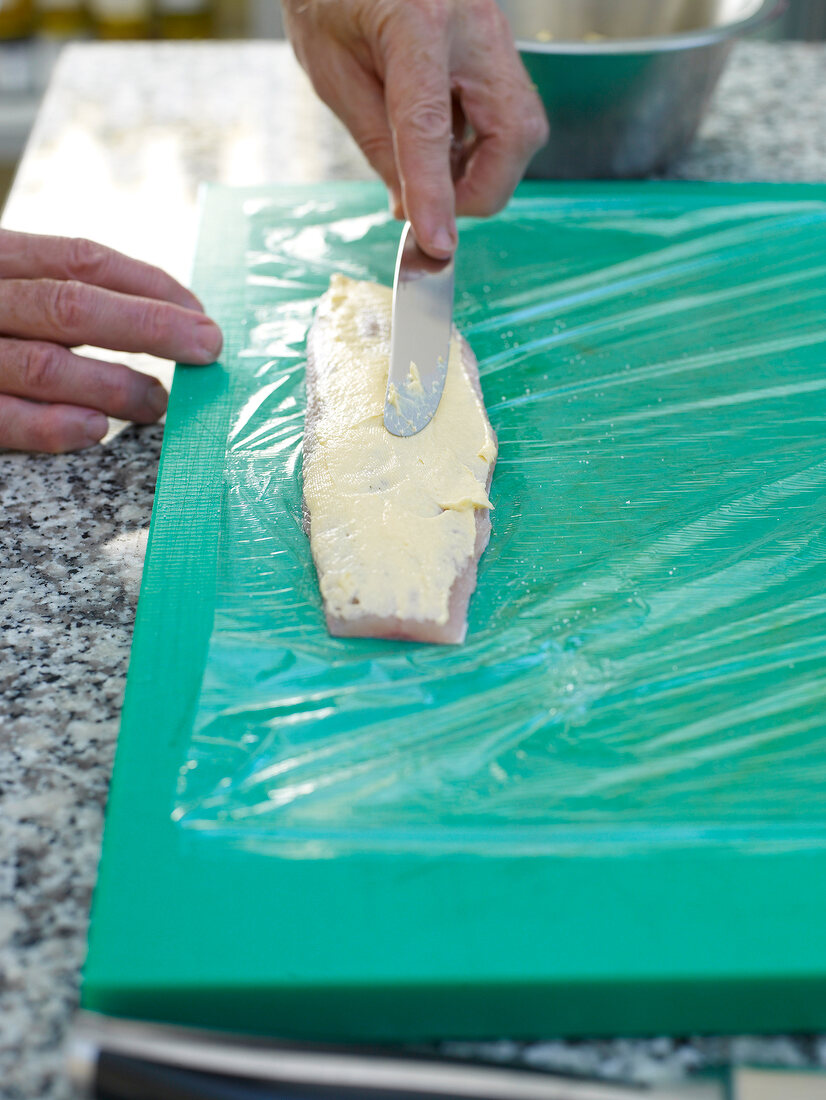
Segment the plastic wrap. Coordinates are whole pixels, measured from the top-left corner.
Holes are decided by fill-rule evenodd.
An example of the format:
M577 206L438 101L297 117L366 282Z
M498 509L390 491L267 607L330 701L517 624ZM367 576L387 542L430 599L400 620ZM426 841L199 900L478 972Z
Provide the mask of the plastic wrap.
M493 532L471 603L467 643L458 648L330 637L326 631L310 550L300 522L305 340L315 304L334 271L390 283L400 226L379 210L376 190L352 188L335 201L250 201L246 346L231 362L232 424L227 442L214 624L192 737L181 768L173 817L181 827L215 831L227 840L280 854L327 855L367 849L492 852L701 843L709 837L736 845L816 846L826 842L826 203L821 190L633 185L525 192L497 219L461 225L455 320L475 350L500 453L492 485Z

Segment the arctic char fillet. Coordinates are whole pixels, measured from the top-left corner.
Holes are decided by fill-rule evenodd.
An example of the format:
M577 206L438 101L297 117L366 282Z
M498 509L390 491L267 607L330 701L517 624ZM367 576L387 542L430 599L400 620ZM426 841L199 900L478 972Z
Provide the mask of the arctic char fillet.
M383 412L389 365L392 294L389 288L336 275L320 302L308 337L307 396L303 460L304 514L330 634L457 644L466 638L468 601L476 585L477 563L489 540L491 507L488 495L498 445L483 404L476 359L467 343L454 329L444 393L433 419L419 434L398 438L384 429ZM416 365L411 363L411 379L417 378Z

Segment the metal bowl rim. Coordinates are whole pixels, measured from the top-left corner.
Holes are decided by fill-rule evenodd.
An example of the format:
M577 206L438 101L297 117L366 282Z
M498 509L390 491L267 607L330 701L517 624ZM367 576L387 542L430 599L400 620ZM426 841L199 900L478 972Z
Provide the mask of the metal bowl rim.
M594 43L581 40L561 40L544 43L535 39L515 38L515 44L520 52L541 55L571 54L586 55L594 57L615 54L645 54L675 51L712 45L751 31L781 14L787 5L787 0L763 0L759 8L751 16L719 26L648 37L608 39Z

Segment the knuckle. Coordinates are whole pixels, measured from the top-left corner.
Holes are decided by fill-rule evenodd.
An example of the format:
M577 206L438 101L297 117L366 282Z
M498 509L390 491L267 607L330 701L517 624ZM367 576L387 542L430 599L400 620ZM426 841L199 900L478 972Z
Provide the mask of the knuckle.
M79 333L84 323L89 318L89 303L84 284L73 280L64 282L54 282L47 303L47 310L54 324L60 333L71 337Z
M447 0L407 0L402 5L390 0L385 0L374 5L373 14L379 18L381 28L389 35L401 28L403 19L405 27L424 28L429 36L444 34L450 23L450 12Z
M448 5L444 0L418 0L418 8L426 26L432 31L442 32L449 26L450 16Z
M161 304L147 303L141 308L137 321L137 329L141 334L147 349L158 347L164 344L169 334L169 308Z
M110 364L100 378L99 385L101 404L104 409L112 415L118 416L128 412L132 405L133 389L128 369L122 365Z
M503 31L510 37L509 25L503 12L493 0L463 0L463 17L473 25L481 39L488 41L495 37L499 37Z
M508 117L512 120L507 126L500 124L497 135L498 144L504 156L526 161L534 152L547 142L549 135L548 123L541 106L530 100L526 102L524 96L512 99Z
M388 135L384 133L369 132L360 134L358 143L362 151L372 165L380 169L393 164L393 154L392 145Z
M403 128L411 139L431 141L438 140L449 140L451 133L451 119L447 104L426 100L419 100L405 105L400 109L397 122L397 129Z
M529 156L549 141L549 124L543 111L535 110L525 116L520 127L522 147Z
M50 391L59 377L61 366L61 358L59 349L53 345L30 340L23 345L22 374L22 382L25 392L35 394Z
M83 282L92 281L101 276L108 263L110 253L103 245L85 238L75 238L70 240L68 250L66 267L68 278Z

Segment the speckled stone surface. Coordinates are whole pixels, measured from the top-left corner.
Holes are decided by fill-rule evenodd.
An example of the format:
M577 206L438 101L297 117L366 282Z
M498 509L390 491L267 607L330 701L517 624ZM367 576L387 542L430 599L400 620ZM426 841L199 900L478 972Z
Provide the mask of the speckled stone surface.
M161 427L127 429L112 447L98 449L96 455L50 457L5 454L0 459L0 693L0 1005L0 1096L34 1098L69 1095L60 1079L62 1040L77 991L92 884L99 851L101 824L112 760L162 434Z
M826 45L819 43L794 43L772 44L755 42L738 45L722 77L711 106L693 146L670 171L667 178L725 180L816 181L826 180Z
M102 446L74 456L52 457L0 454L0 1099L5 1100L65 1100L71 1095L62 1068L62 1045L76 1005L86 929L162 436L158 427L126 428ZM185 278L194 236L196 187L203 177L230 183L364 177L368 173L349 141L316 103L283 44L120 46L75 48L63 61L47 99L3 219L7 227L90 235L163 264ZM694 148L669 173L673 178L826 180L826 45L754 43L737 47ZM826 1068L826 1036L484 1044L447 1046L453 1053L613 1078L652 1081L710 1064L737 1061ZM158 194L174 214L176 233L156 217ZM290 113L271 109L289 95Z

